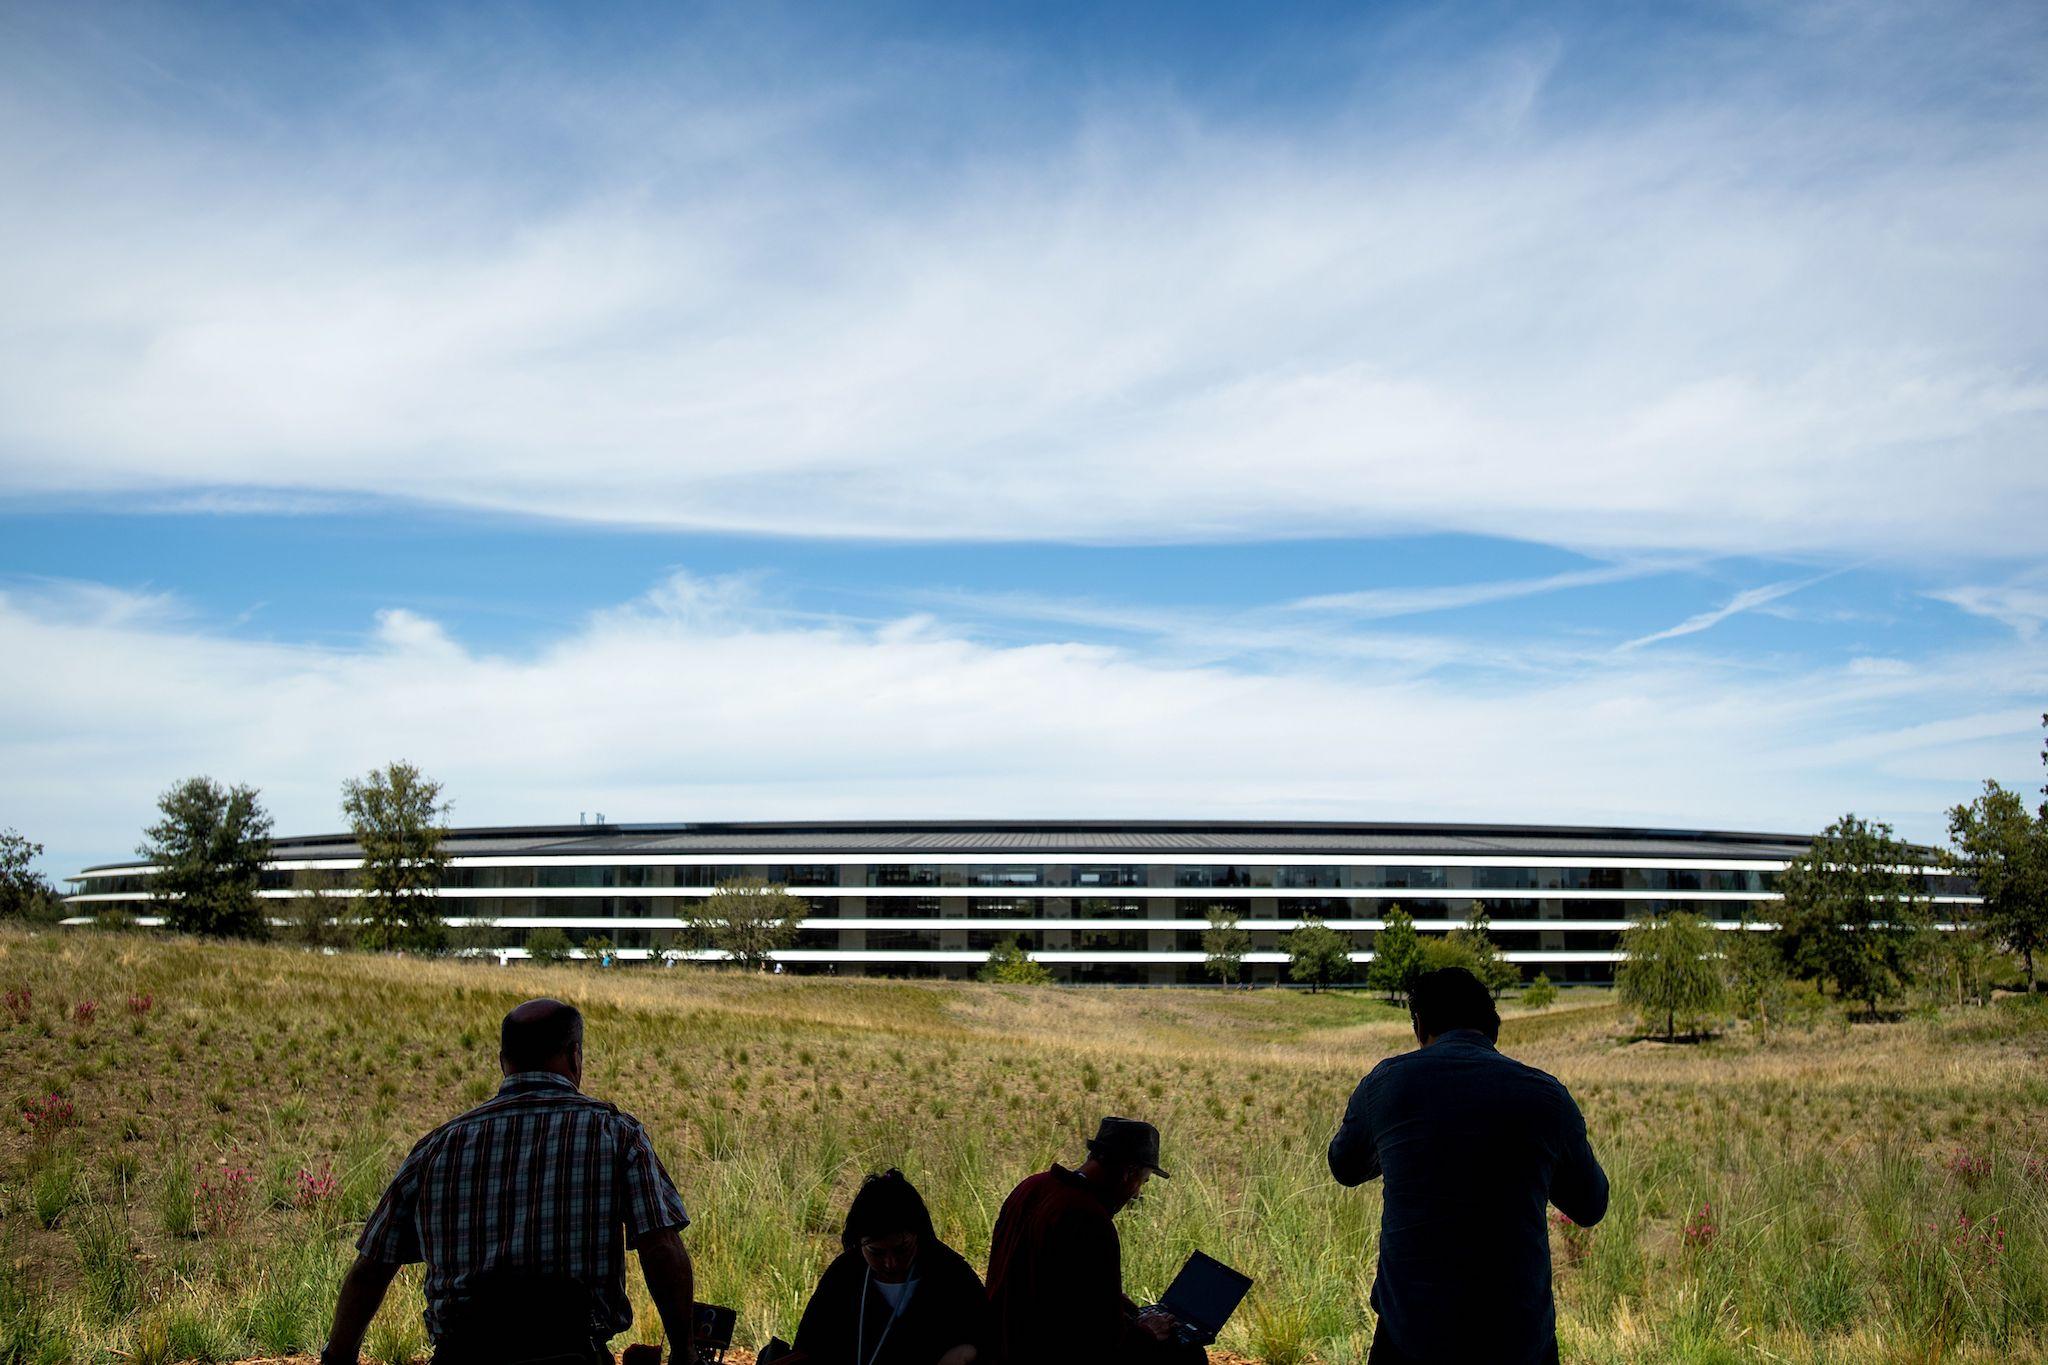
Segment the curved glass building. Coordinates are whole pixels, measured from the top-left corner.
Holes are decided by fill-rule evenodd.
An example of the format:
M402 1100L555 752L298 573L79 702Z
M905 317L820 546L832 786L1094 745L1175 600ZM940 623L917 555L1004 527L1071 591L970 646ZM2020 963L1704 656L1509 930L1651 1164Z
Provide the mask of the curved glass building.
M532 929L556 926L574 942L605 937L624 959L644 958L672 944L690 906L733 878L756 877L785 886L811 903L797 946L778 955L786 970L898 976L971 976L997 944L1016 940L1065 982L1175 984L1205 981L1201 938L1213 910L1235 913L1253 941L1244 972L1255 983L1285 980L1280 936L1314 915L1351 940L1354 963L1367 963L1387 909L1399 905L1425 934L1456 928L1478 902L1508 960L1563 983L1611 980L1618 935L1633 915L1666 910L1694 911L1730 931L1773 922L1776 877L1810 842L1805 836L1689 830L1475 825L1148 821L963 821L534 826L451 830L440 894L450 924L483 923L494 956L520 957ZM263 896L350 895L361 852L346 834L278 838L264 877ZM97 865L73 877L69 903L79 921L116 906L153 922L146 864ZM1929 857L1917 872L1936 905L1975 899Z

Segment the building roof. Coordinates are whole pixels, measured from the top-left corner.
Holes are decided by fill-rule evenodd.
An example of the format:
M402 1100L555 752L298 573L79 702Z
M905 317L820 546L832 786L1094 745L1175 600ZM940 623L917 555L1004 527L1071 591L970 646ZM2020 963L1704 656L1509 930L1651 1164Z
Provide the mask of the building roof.
M579 855L729 854L751 858L779 855L880 855L985 853L998 858L1069 854L1114 859L1172 853L1233 854L1547 856L1701 859L1784 859L1805 850L1811 839L1802 835L1671 829L1510 825L1250 821L976 820L972 821L744 822L487 827L451 829L445 848L453 856L549 857ZM361 853L350 835L339 833L278 838L272 856L279 861L356 857Z

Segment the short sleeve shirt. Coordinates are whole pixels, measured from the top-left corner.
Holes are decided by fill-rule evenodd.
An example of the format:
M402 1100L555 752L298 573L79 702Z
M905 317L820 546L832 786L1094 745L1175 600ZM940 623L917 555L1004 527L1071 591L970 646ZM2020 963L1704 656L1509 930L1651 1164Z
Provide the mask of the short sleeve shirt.
M440 1337L450 1304L462 1300L484 1274L501 1271L573 1277L592 1294L592 1331L606 1338L630 1328L632 1313L625 1287L624 1249L657 1230L686 1227L691 1220L640 1123L614 1106L580 1093L566 1078L547 1071L509 1075L494 1098L437 1129L414 1146L365 1226L356 1246L364 1257L391 1264L426 1263L426 1323L431 1334Z

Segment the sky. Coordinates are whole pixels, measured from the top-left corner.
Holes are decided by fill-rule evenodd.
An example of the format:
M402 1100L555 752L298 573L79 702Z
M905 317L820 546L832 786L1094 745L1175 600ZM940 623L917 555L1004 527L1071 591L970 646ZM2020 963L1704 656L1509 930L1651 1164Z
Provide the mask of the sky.
M1811 831L1850 810L1930 841L1986 778L2037 789L2048 640L2048 10L1872 1L1858 5L7 5L0 8L0 823L42 843L50 876L128 855L165 787L194 773L259 787L281 834L335 830L342 780L402 757L444 782L455 823L1045 817L1506 821Z

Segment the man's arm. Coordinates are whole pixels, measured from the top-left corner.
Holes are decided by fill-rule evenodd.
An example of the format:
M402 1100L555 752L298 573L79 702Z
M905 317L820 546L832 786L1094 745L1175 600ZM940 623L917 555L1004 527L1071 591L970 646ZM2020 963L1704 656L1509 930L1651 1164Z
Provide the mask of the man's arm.
M1560 1085L1564 1110L1564 1134L1558 1162L1552 1174L1550 1194L1551 1202L1574 1223L1585 1228L1595 1225L1605 1216L1609 1202L1609 1182L1591 1147L1583 1117L1575 1103Z
M398 1270L398 1265L358 1255L342 1282L327 1343L321 1354L321 1365L355 1365L359 1358L362 1341Z
M665 1337L670 1346L670 1360L685 1365L694 1360L694 1266L676 1228L670 1227L649 1233L640 1238L637 1245L642 1273L653 1302L663 1323Z
M1381 1166L1368 1119L1368 1090L1374 1082L1370 1074L1360 1081L1351 1099L1339 1128L1329 1145L1327 1158L1330 1171L1339 1184L1349 1187L1356 1186L1382 1175Z

